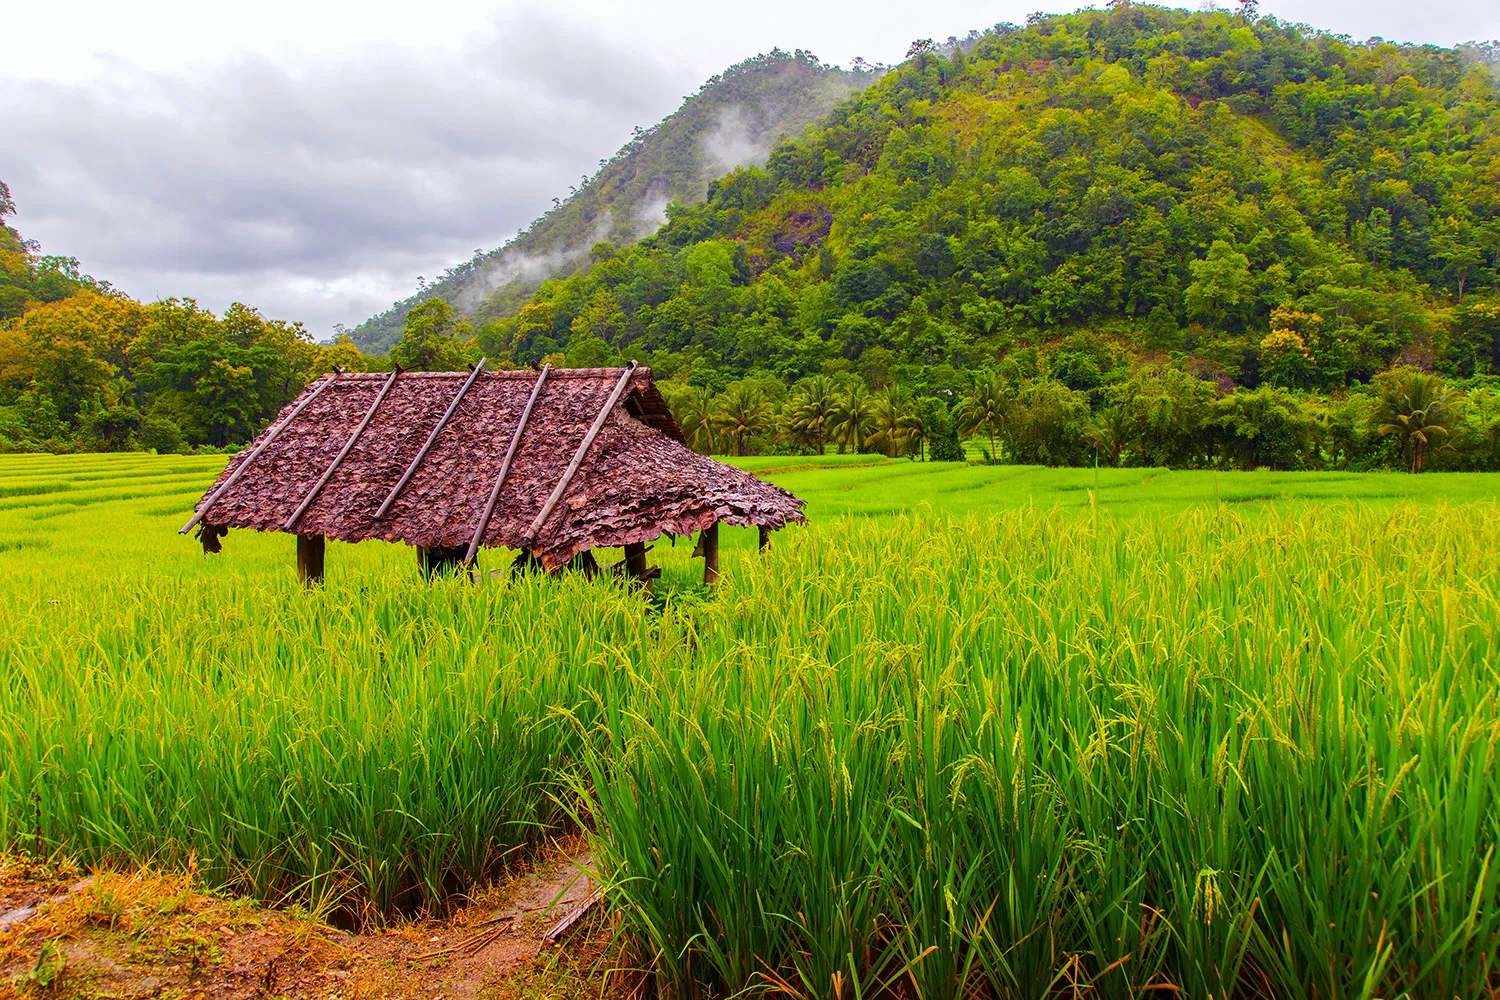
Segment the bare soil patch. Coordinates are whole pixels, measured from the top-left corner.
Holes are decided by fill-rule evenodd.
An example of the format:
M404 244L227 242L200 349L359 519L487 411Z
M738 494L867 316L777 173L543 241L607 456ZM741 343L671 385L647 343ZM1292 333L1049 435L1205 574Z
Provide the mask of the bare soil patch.
M573 836L553 844L507 878L480 891L446 920L418 919L359 934L332 929L299 908L277 909L203 890L190 873L151 870L84 872L65 862L37 862L22 856L0 856L0 915L21 913L0 930L0 998L162 997L261 1000L265 998L504 1000L537 997L624 997L630 992L624 978L611 974L611 932L601 907L592 907L553 945L546 934L591 898L594 889L586 840Z

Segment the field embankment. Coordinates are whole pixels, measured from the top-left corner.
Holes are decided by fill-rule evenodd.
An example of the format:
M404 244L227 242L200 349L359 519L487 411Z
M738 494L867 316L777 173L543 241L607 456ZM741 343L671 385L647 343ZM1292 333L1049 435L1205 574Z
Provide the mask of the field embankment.
M419 583L409 551L384 545L330 546L328 585L307 593L296 584L288 538L235 532L212 560L172 533L209 474L174 473L182 458L130 467L130 483L86 480L69 459L21 459L0 467L3 537L26 539L0 558L0 828L14 841L40 835L85 859L151 857L267 897L333 901L355 915L438 907L546 832L579 820L592 829L620 926L681 996L766 988L789 995L1033 995L1086 984L1103 995L1493 996L1500 929L1500 564L1500 512L1494 503L1440 500L1447 477L1360 478L1428 492L1428 503L1211 502L1230 477L1105 473L1091 508L1092 473L897 465L787 472L810 497L813 525L781 534L765 557L732 532L719 591L709 598L690 587L689 545L655 548L666 571L658 600L578 578ZM964 478L915 515L838 517L842 481L858 508L891 474ZM944 504L1027 487L967 480L1009 474L1056 478L1057 501L955 515ZM1108 509L1109 489L1144 491L1163 479L1168 503ZM69 490L22 492L70 477Z

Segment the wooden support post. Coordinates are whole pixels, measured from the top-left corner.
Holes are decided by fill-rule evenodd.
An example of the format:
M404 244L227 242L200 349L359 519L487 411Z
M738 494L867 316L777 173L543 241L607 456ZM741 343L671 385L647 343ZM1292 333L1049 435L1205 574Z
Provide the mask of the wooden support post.
M762 554L769 548L771 537L771 529L767 526L762 525L758 527L758 549Z
M645 579L647 574L646 545L642 543L630 543L624 546L625 572L627 576L638 580Z
M593 578L600 570L597 560L591 550L585 550L578 553L566 564L565 569L581 572L587 577Z
M219 540L226 535L228 530L226 526L201 523L199 527L198 537L201 542L204 554L216 554L222 552L222 545Z
M699 542L705 562L704 575L705 585L711 586L715 585L719 575L719 525L717 521L700 531Z
M323 582L324 576L326 542L324 534L304 535L300 533L297 537L297 565L299 578L304 585L310 586Z

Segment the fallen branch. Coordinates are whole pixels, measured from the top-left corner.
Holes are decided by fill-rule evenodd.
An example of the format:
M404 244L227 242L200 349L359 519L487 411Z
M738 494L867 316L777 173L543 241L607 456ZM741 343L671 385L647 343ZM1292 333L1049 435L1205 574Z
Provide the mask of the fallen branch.
M413 961L423 961L455 953L473 954L487 945L508 929L504 927L492 927L495 925L514 920L514 915L508 914L487 920L474 926L481 928L494 928L479 931L452 945L415 956Z
M556 944L592 907L600 897L597 891L591 889L586 899L564 916L549 930L543 936L543 944Z

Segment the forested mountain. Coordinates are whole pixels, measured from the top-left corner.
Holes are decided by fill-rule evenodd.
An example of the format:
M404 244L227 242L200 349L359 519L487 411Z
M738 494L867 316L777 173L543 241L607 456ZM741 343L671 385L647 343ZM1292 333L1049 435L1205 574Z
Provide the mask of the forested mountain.
M714 182L704 203L673 209L670 224L632 247L596 246L590 270L544 285L517 315L479 326L476 349L518 364L549 358L586 365L633 357L700 389L703 426L728 422L729 388L777 407L808 407L808 396L895 388L914 399L959 400L981 382L993 387L997 449L1022 460L1085 461L1111 419L1134 446L1110 446L1111 459L1189 464L1216 461L1215 406L1241 407L1247 394L1294 425L1297 447L1269 464L1341 462L1303 433L1393 364L1470 379L1500 366L1500 313L1495 293L1500 237L1500 101L1483 45L1455 49L1354 41L1243 12L1188 12L1117 1L1107 9L1033 18L1024 29L1002 24L967 48L914 43L907 62L837 108L816 128L778 146L763 167L740 169ZM762 419L756 447L823 447L831 402L812 437ZM1172 407L1189 422L1179 448L1152 445L1149 421ZM1378 430L1365 402L1358 418L1376 450ZM1494 450L1496 415L1479 418ZM1226 433L1255 438L1262 430L1240 425Z
M1347 41L1274 21L1116 3L1110 11L1088 11L989 33L971 52L945 57L918 45L907 63L837 109L820 128L777 149L764 168L742 169L714 183L706 203L679 211L661 232L574 278L545 285L522 314L486 328L484 346L524 362L586 339L678 369L695 357L722 382L757 368L790 377L851 370L912 382L918 369L965 370L1084 329L1107 331L1120 346L1188 353L1198 368L1250 385L1268 371L1296 384L1328 387L1371 376L1404 350L1417 360L1462 348L1464 304L1493 292L1500 233L1500 104L1491 74L1452 50Z
M702 201L709 181L736 166L763 161L773 144L785 135L796 135L874 77L878 71L864 66L850 72L822 64L811 53L775 50L745 61L710 79L675 112L650 129L636 128L634 137L594 174L508 244L457 265L407 299L350 331L361 349L382 354L399 338L409 308L432 298L444 299L479 322L513 315L545 278L566 276L587 263L590 249L601 241L623 246L654 231L665 220L669 204L691 205Z

